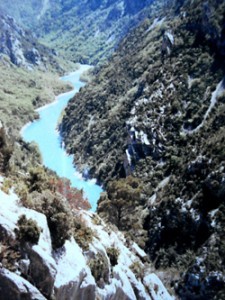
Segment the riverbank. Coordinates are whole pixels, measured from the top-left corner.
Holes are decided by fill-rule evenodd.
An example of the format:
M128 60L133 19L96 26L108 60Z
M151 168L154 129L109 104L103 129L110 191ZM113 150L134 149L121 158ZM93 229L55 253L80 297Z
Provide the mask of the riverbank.
M21 135L25 141L30 142L34 141L39 147L42 158L43 165L56 172L61 177L68 178L71 182L72 186L83 191L85 197L87 197L92 207L92 211L96 210L99 197L102 190L99 186L95 184L94 180L85 180L82 176L76 169L73 164L73 157L68 155L61 146L61 139L57 130L56 129L58 120L61 114L68 102L70 98L74 96L85 83L81 82L80 77L82 73L91 67L87 65L82 65L79 70L62 77L61 80L70 82L73 86L74 90L57 96L55 101L42 107L37 110L39 114L39 119L24 126L21 131Z

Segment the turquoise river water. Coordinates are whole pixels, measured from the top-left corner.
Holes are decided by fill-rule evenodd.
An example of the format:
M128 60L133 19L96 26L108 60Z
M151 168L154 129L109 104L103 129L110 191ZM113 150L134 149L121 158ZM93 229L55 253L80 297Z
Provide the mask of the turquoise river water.
M60 137L56 129L58 120L63 110L66 106L70 98L74 96L84 84L84 83L80 81L80 77L81 73L90 67L87 65L82 65L79 70L61 78L61 80L70 82L73 86L74 90L70 92L62 94L57 97L55 102L38 109L40 119L28 124L21 130L21 134L24 140L28 142L36 142L39 146L43 161L43 164L54 171L60 176L70 179L72 186L83 190L85 195L88 199L92 207L91 210L95 211L97 206L97 202L102 191L101 187L95 184L95 180L84 180L73 165L73 160L72 156L68 156L65 151L61 146Z

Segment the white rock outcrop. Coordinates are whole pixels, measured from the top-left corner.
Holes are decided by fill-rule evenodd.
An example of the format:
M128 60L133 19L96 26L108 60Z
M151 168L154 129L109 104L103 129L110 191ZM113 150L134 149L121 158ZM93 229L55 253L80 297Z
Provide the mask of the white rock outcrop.
M20 276L7 270L3 268L1 269L0 270L0 300L10 299L17 300L46 300L46 298L41 294L37 288L36 288L29 282Z
M150 264L146 262L147 258L145 252L134 243L128 243L122 233L111 227L98 217L96 214L84 211L78 211L77 214L87 226L91 228L94 233L94 237L92 241L89 245L89 251L83 251L73 238L65 242L64 246L56 251L53 251L51 243L50 233L45 215L30 209L23 207L19 202L18 196L12 191L8 194L0 190L1 207L0 212L0 228L5 232L5 236L12 240L16 238L14 232L18 218L23 214L28 218L35 220L42 231L37 245L28 245L26 249L26 253L24 257L18 261L18 268L15 274L3 268L0 269L0 288L5 287L3 294L5 298L0 299L45 299L53 296L58 300L73 300L77 299L90 300L94 299L133 300L137 299L144 300L168 300L173 299L169 294L159 278L152 272ZM96 258L99 254L104 262L104 275L98 281L92 274L93 270L90 266L91 260ZM112 265L110 261L109 249L116 249L118 256L116 260ZM26 280L21 276L26 276ZM28 279L32 284L27 281Z

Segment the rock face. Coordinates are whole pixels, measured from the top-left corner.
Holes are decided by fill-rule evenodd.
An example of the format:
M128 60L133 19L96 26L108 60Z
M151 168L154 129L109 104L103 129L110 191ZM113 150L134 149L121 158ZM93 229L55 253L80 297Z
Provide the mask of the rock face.
M50 64L54 64L54 60L53 53L51 53L51 50L44 46L40 45L32 35L32 34L17 24L15 20L11 17L6 15L6 16L1 13L0 28L0 54L3 54L9 57L12 63L18 66L28 68L26 69L31 69L36 66L37 67L44 69ZM47 59L49 61L47 64Z
M26 280L19 276L3 268L4 269L0 269L0 299L2 300L6 299L25 300L46 300L46 298L32 285Z
M47 297L50 297L53 293L54 284L57 271L56 269L55 262L50 255L46 256L44 251L39 247L35 246L29 251L28 255L30 262L29 269L30 275L31 273L32 280L37 288Z
M222 300L225 286L223 265L218 265L215 261L224 261L224 254L221 250L224 244L224 238L221 232L224 222L224 153L224 78L225 73L223 40L224 34L224 1L209 1L205 3L198 1L172 1L155 16L147 20L127 37L121 44L109 63L96 72L96 78L69 103L61 125L61 132L68 152L74 155L75 164L81 169L89 169L89 175L105 185L107 193L101 196L98 210L101 216L127 231L148 253L156 268L164 268L169 274L173 267L184 270L183 276L176 281L171 278L171 282L182 299L212 299L217 295ZM131 174L139 181L135 182L126 177Z
M104 223L96 214L82 211L74 211L81 224L83 224L93 232L94 236L85 250L77 243L82 241L82 236L77 235L77 241L72 237L64 243L63 247L53 250L46 216L39 212L23 207L19 202L18 196L12 190L7 194L0 190L1 204L3 208L0 212L0 228L5 230L5 237L1 236L0 258L2 263L0 271L0 299L49 299L53 297L58 300L69 300L82 299L86 300L97 299L157 299L168 300L173 299L169 294L160 280L156 275L149 275L152 270L145 253L133 241L131 245L126 245L126 240L122 233ZM37 246L28 242L15 237L15 229L18 225L17 220L21 215L25 215L27 219L35 220L40 229L40 235ZM8 256L3 252L10 251ZM10 244L7 239L11 240Z

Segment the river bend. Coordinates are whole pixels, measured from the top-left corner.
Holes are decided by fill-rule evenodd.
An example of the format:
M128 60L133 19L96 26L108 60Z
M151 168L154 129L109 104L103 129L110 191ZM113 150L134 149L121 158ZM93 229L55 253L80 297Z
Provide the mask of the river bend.
M91 210L96 211L98 199L102 190L100 186L96 185L94 180L89 180L85 181L73 165L73 157L67 155L65 151L61 146L61 142L59 134L56 129L58 120L63 110L66 106L70 98L71 98L78 92L81 87L85 85L84 83L80 81L80 75L90 67L87 65L81 65L80 69L61 78L64 81L69 81L75 89L70 92L59 95L54 102L50 104L38 109L40 119L28 124L21 130L21 134L24 140L31 143L33 141L38 144L42 156L43 164L57 173L61 177L65 177L70 179L72 186L83 190L85 195L88 199L92 207Z

